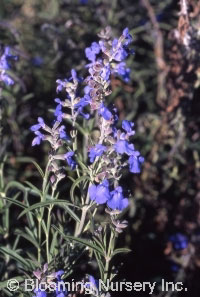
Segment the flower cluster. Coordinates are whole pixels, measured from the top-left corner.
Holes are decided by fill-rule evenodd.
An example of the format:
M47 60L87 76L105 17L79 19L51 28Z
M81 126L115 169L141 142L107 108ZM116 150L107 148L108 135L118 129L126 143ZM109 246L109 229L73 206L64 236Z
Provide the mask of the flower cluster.
M49 265L45 264L42 271L38 270L33 272L34 274L41 283L47 283L50 281L51 281L53 286L52 289L53 293L48 294L45 290L37 289L34 290L35 295L32 297L48 297L46 296L53 297L64 297L68 296L68 292L67 289L63 289L66 287L64 286L62 286L63 281L61 278L64 273L64 271L62 270L48 274L48 266Z
M109 184L108 180L105 179L102 183L96 186L97 185L91 185L89 188L89 193L91 200L93 200L98 204L102 204L107 203L107 206L114 210L120 210L120 211L127 207L129 203L127 198L124 198L122 191L122 187L119 186L117 187L112 191L109 190Z
M50 143L52 150L51 154L49 156L49 160L50 162L48 170L54 174L51 177L51 181L52 185L57 185L58 182L66 176L62 173L62 167L59 167L58 162L57 164L56 160L65 160L72 170L76 167L76 163L74 159L73 158L74 152L70 151L66 153L61 155L57 155L57 153L58 149L62 146L64 141L70 142L70 137L66 134L64 125L61 125L60 121L56 120L52 128L45 124L43 118L39 117L38 120L38 124L33 125L30 129L34 133L36 137L34 138L32 142L32 146L38 145L43 141L47 141ZM42 130L46 132L45 134L39 130Z
M11 68L10 61L13 60L17 60L17 56L12 55L10 52L10 47L6 46L4 50L4 52L0 58L0 80L4 82L7 85L12 85L14 84L14 80L7 74L7 70L10 70Z
M94 146L88 147L89 154L88 155L91 165L88 165L92 182L88 190L90 199L98 204L106 204L112 210L117 210L121 211L128 206L128 199L123 197L123 191L119 184L122 173L122 169L128 167L131 173L139 173L144 159L130 141L135 132L133 129L134 123L126 120L122 121L122 128L117 130L118 118L116 108L112 107L111 109L107 107L105 98L112 93L110 85L111 75L120 75L128 82L130 70L126 66L125 59L133 52L129 47L133 37L129 33L128 28L124 29L120 38L112 40L110 27L100 32L99 37L101 38L99 42L93 42L85 51L86 56L90 62L87 66L89 74L84 80L78 77L76 71L72 69L70 79L57 79L57 94L64 90L66 93L66 98L64 101L59 98L54 99L57 104L54 114L57 119L52 129L45 124L42 118L38 118L38 123L30 128L36 135L31 145L40 144L41 140L45 140L49 141L53 149L54 153L51 157L54 170L54 174L58 169L55 160L66 160L72 170L76 168L74 145L77 135L76 127L77 117L80 116L86 120L93 117L95 126L99 127L100 135ZM65 131L65 126L60 123L65 119L71 122L72 128L70 132L72 146L72 150L68 148L67 154L57 154L57 151L63 143L70 145L69 138ZM85 84L83 97L80 95L79 84L83 81ZM45 135L39 131L41 129L49 133L49 136ZM93 142L89 135L90 144Z
M126 67L126 63L124 61L127 57L129 53L133 53L133 51L129 49L129 45L132 41L132 38L129 32L128 28L124 29L122 36L118 39L111 40L111 31L109 27L99 33L100 40L99 43L93 42L90 47L86 48L85 52L86 56L91 63L87 65L88 69L90 75L85 79L87 85L86 90L87 94L89 94L91 98L90 105L93 110L99 109L103 108L102 103L106 95L107 96L111 94L110 86L110 81L111 74L119 74L127 83L129 80L130 69Z

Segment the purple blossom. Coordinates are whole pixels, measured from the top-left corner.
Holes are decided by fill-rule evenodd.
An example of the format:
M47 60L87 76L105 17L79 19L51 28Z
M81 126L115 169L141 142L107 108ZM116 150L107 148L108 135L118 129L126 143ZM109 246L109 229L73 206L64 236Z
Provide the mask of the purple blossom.
M63 80L59 79L57 81L56 79L57 86L56 91L57 93L62 91L64 87L65 88L66 87L66 83L69 81L66 79Z
M140 156L138 159L138 157L140 153L136 151L133 155L130 156L128 161L129 165L129 171L132 173L140 173L141 169L141 165L144 161L144 158Z
M73 81L78 81L77 72L73 69L72 68L71 73Z
M98 204L102 204L106 203L109 198L110 200L110 196L109 185L108 180L104 180L101 184L97 185L97 186L93 184L93 185L90 186L88 192L89 190L89 195L91 200L96 200L94 201Z
M112 209L122 210L128 206L129 204L128 199L126 198L124 198L122 191L122 187L118 186L115 190L110 193L111 194L111 198L107 201L107 205Z
M93 42L89 48L88 46L85 50L85 54L89 61L90 60L92 62L94 62L96 59L96 55L100 53L100 47L98 43L94 42Z
M72 157L74 156L74 152L72 151L69 152L64 155L64 156L67 162L71 169L71 170L75 169L76 165L76 163L74 159Z
M128 46L132 41L132 37L129 33L128 27L123 30L124 43L123 41L120 42L121 39L117 40L118 39L114 39L112 43L112 48L111 53L113 57L113 59L119 62L120 62L126 59L129 53L133 53L133 51L131 50L129 50Z
M96 144L95 147L91 148L89 154L91 164L92 163L93 163L95 159L97 156L101 156L106 150L106 147L100 144Z
M84 118L89 119L90 115L87 113L86 115L83 111L83 108L88 105L91 101L91 100L90 96L86 94L85 96L84 94L84 98L83 96L78 103L74 106L76 111L78 111L76 112L84 117Z
M99 111L98 111L101 116L106 120L110 120L112 116L112 114L106 106L105 108L105 106L102 102L99 108Z
M43 118L39 117L38 118L38 124L31 126L30 130L34 132L39 130L40 128L44 128L45 126L45 124Z
M130 136L135 134L135 131L131 128L134 127L134 123L126 120L123 120L122 123L122 127L128 134Z
M39 290L41 289L36 290L35 288L34 293L37 294L32 297L47 297L47 293L44 291Z
M40 145L41 141L44 140L44 135L39 131L35 131L35 135L37 135L33 140L32 142L32 146L39 145Z
M64 273L64 271L62 270L60 270L56 272L56 278L59 280Z
M89 275L89 281L92 285L93 286L97 288L99 287L99 284L98 280L96 280L93 276Z
M133 144L129 144L128 141L124 140L118 140L114 146L115 150L117 153L122 154L126 153L128 155L133 155L135 151L134 149L134 145Z
M100 74L103 79L107 81L109 80L111 72L110 67L111 66L107 65L105 66L104 66L101 72L101 74Z
M106 51L106 47L104 41L100 40L99 43L100 49L103 51L101 52L105 52Z
M59 129L59 134L61 139L70 140L69 136L68 136L65 131L65 127L63 124Z
M63 115L62 110L62 105L60 104L58 104L55 110L54 114L57 118L57 121L61 122L62 120Z
M114 59L119 62L120 62L126 59L128 55L128 51L122 46L120 47L115 51L114 50L114 54L113 59Z
M188 237L184 235L181 233L177 233L173 235L172 234L169 238L169 241L171 241L174 249L177 250L181 250L187 248L188 246L189 240L188 242Z
M122 77L122 78L125 82L129 82L130 80L130 68L128 68L126 67L126 63L124 62L120 62L120 63L116 65L115 72Z
M131 43L133 39L131 35L129 33L129 29L127 28L126 27L123 31L123 35L125 38L125 40L124 45L127 46Z
M65 273L64 272L63 270L58 270L60 271L56 272L56 277L58 281L56 288L55 297L64 297L68 295L68 291L65 289L66 290L62 290L65 288L65 284L64 281L61 280L61 276ZM59 284L59 288L58 286Z
M12 56L14 55L10 54L10 47L6 46L3 54L0 58L0 80L1 80L7 85L12 85L14 84L14 80L6 73L6 70L10 70L11 68L11 64L10 66L9 60L17 60L17 56Z
M93 276L89 275L89 283L87 284L86 285L87 288L91 290L91 292L94 292L94 290L98 292L99 290L99 284L98 280L96 280Z

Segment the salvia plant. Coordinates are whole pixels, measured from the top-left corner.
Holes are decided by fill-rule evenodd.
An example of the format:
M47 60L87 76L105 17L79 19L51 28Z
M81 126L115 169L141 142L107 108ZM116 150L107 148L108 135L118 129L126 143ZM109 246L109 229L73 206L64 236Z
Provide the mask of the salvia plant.
M56 107L54 113L54 119L49 125L42 117L38 118L37 123L30 128L34 135L32 146L40 146L44 142L48 142L49 152L44 172L37 163L33 161L42 178L42 185L40 190L28 180L25 185L10 182L6 187L2 184L4 202L10 205L13 203L23 209L18 218L22 218L25 225L23 230L15 231L18 239L14 242L14 247L8 246L0 248L1 252L9 258L18 261L19 271L24 273L20 279L20 288L21 296L35 296L39 297L54 296L60 297L67 296L75 296L83 291L77 289L73 292L56 287L54 291L37 289L29 295L24 290L24 278L35 278L40 282L53 280L57 283L74 277L74 271L80 271L75 278L83 283L90 282L90 288L94 288L96 296L111 296L108 292L98 289L97 278L104 282L111 281L117 276L117 268L113 262L113 258L118 254L130 251L125 248L116 248L117 239L127 226L127 222L123 216L129 204L129 198L128 191L121 186L121 179L125 172L139 173L144 159L136 149L131 141L134 131L134 123L126 120L119 122L116 106L109 106L107 98L112 93L111 84L111 76L120 76L125 82L129 81L130 70L126 65L125 59L134 52L130 47L133 38L126 27L119 39L113 39L111 29L108 27L97 35L101 39L85 49L85 53L88 60L86 67L88 74L83 80L73 68L71 72L71 77L64 79L58 79L56 91L59 97L55 99ZM8 59L12 58L7 47L1 59L1 80L10 85L14 83L6 72L9 68ZM22 255L18 244L19 238L25 238L32 247ZM18 201L19 194L18 190L14 198L8 198L9 190L14 187L18 188L23 194L23 202ZM83 260L88 263L88 269L82 274L80 267ZM70 190L65 193L61 190L65 184L70 184ZM91 273L91 266L97 266L99 270ZM35 198L34 203L31 197Z

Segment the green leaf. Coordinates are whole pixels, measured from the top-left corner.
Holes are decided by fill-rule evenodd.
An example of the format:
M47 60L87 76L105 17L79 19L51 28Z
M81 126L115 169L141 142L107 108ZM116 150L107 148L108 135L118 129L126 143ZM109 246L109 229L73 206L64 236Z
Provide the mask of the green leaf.
M31 268L30 264L21 256L15 251L6 247L0 247L0 252L4 253L2 254L6 254L8 255L12 258L15 259L15 260L23 265L23 269L25 267L29 269Z
M12 293L8 290L4 288L2 290L7 296L12 297L13 295L13 293Z
M90 177L88 176L83 176L79 178L73 183L73 184L70 190L70 196L72 201L75 201L74 196L74 192L75 188L79 185L78 184L86 180L89 180L90 182Z
M27 208L24 204L18 201L13 199L14 198L5 197L1 197L1 198L6 200L16 205L25 209Z
M24 232L24 231L17 229L14 231L14 234L18 235L24 238L30 242L38 249L40 248L39 244L38 244L36 239L35 238L30 236L29 234L25 233Z
M25 190L26 192L26 189L24 185L20 183L15 181L12 181L8 183L6 187L5 192L6 193L8 189L14 187L19 189L24 192Z
M131 252L131 250L127 248L118 248L120 249L115 249L112 254L112 258L113 257L118 254L122 253L126 253Z
M50 253L53 257L55 254L56 249L57 251L56 245L58 244L57 239L58 232L57 231L53 234L53 238L51 243L50 252Z
M27 208L23 211L22 211L18 217L18 219L25 214L30 211L47 206L52 205L58 205L58 206L62 204L63 203L64 203L66 207L66 211L67 211L72 215L73 213L73 217L77 217L75 218L79 220L77 221L81 221L79 219L71 209L66 206L70 206L78 208L80 207L74 205L71 203L66 202L66 200L52 200L50 201L46 201L38 203L35 204Z
M105 268L103 263L102 262L99 254L94 251L94 252L97 262L100 272L101 279L103 279L104 271Z
M7 286L7 282L10 280L6 280L1 282L0 283L0 289L6 288ZM19 282L23 282L24 280L24 278L20 276L16 276L11 278L14 279L18 281ZM13 292L12 295L10 296L13 296Z
M34 159L27 157L17 157L16 160L23 163L30 163L30 162L34 164L40 174L43 179L44 177L44 173L40 166L39 165Z
M54 225L51 226L58 231L62 236L65 240L70 241L74 241L83 245L90 248L103 256L104 256L104 253L103 252L99 247L85 239L80 238L68 235L66 235L61 231Z
M68 206L61 204L59 206L68 212L73 219L79 223L80 223L80 219L79 218L75 213L75 212L71 210ZM75 207L77 207L76 205Z
M42 195L42 192L30 182L29 181L25 181L26 184L36 192L38 193L38 196Z

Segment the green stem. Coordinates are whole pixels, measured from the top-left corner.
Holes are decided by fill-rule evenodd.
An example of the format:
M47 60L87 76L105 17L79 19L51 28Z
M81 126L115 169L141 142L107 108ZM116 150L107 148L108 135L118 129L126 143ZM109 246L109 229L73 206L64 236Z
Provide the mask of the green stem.
M47 226L46 237L46 247L47 263L49 264L51 260L51 257L49 251L49 237L50 233L51 221L51 213L53 206L50 206L48 210Z
M43 220L44 209L40 209L38 216L38 241L39 245L38 252L38 261L40 264L41 260L41 230L42 232L41 228L42 218ZM41 202L45 200L45 193L48 180L49 171L48 171L51 160L48 160L45 171L45 174L43 180L42 189Z
M114 248L114 244L115 236L114 238L114 233L111 229L111 234L109 243L108 250L105 257L106 262L105 265L104 280L104 284L107 281L109 269L110 262L112 257L112 253Z
M89 193L87 193L87 195L86 199L85 204L82 208L82 210L81 219L79 225L78 223L75 230L75 234L74 236L78 237L81 233L84 227L86 217L88 209L89 209L91 205L89 205L90 197L89 198ZM89 188L91 184L90 182L88 188Z
M41 260L41 218L39 218L38 221L38 241L39 245L38 252L38 261L40 264Z

